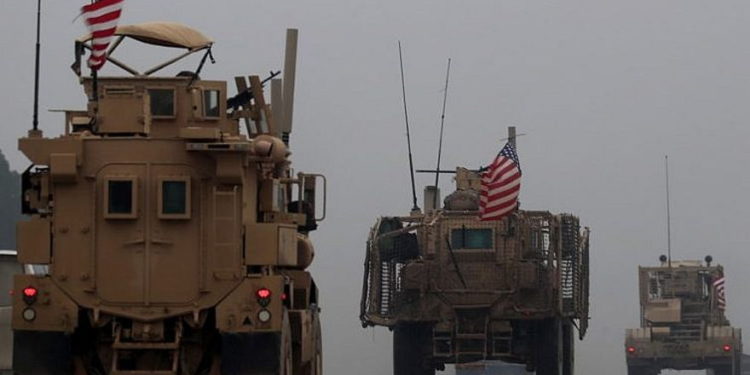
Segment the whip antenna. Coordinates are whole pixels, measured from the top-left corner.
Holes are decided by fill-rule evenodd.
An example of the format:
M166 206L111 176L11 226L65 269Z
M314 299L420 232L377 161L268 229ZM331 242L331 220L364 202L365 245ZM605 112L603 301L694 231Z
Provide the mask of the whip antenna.
M34 92L34 101L32 129L35 133L38 129L38 111L39 89L40 60L40 30L41 8L41 0L37 0L37 15L36 34L35 69Z
M419 211L420 209L417 204L417 199L415 186L414 171L412 154L411 150L410 133L408 118L408 113L406 101L405 83L402 53L401 43L402 42L398 41L399 53L400 67L401 77L402 93L404 109L405 120L407 140L408 152L410 171L413 205L412 211Z
M443 135L445 115L447 99L449 78L450 68L452 59L448 58L447 69L445 83L443 103L442 107L441 120L438 151L437 160L437 164L435 176L435 188L438 189L438 183L439 183L441 155L442 151ZM435 194L435 198L434 207L439 207L438 200L439 194Z
M665 155L665 166L666 188L666 202L667 224L667 229L668 261L668 267L672 268L671 267L671 224L670 209L669 186L669 176L668 161L668 157L669 156Z

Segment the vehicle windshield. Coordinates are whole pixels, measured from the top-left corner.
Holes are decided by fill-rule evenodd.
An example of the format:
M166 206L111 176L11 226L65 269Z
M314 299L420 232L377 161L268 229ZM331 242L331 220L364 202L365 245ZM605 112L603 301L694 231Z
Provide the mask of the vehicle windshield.
M10 293L13 287L13 275L22 273L23 267L17 263L15 257L9 256L0 256L0 306L7 306L11 305L11 300Z

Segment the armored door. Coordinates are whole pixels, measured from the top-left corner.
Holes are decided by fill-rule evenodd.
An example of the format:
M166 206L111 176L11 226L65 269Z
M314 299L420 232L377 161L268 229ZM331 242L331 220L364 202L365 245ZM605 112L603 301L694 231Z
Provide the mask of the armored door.
M202 246L200 231L200 180L195 177L193 169L185 165L143 163L139 164L112 164L101 169L97 175L96 240L96 281L98 296L109 303L136 304L160 304L183 303L197 299L200 273L199 262Z

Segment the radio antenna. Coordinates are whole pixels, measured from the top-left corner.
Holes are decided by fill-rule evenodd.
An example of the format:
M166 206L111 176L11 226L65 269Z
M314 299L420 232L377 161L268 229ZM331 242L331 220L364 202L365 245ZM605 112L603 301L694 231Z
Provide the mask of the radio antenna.
M442 107L441 120L438 151L437 160L437 164L435 176L435 188L438 189L438 183L439 183L441 156L442 151L443 135L445 115L447 99L448 89L449 77L451 62L451 58L448 58L446 77L445 82L443 103ZM438 202L437 202L439 194L435 194L435 198L434 207L438 207Z
M41 9L41 0L37 0L37 15L36 32L35 69L34 92L34 97L33 120L32 124L33 128L32 128L35 133L38 129L38 112L39 90L40 61L40 31Z
M671 268L671 222L670 209L669 186L669 174L668 155L665 155L665 166L666 188L666 202L667 224L667 235L668 267Z
M402 92L405 120L407 140L409 164L410 169L411 185L412 190L413 206L412 211L414 212L421 211L417 204L417 200L415 184L413 161L411 147L407 105L406 100L405 83L401 42L398 40L399 54L401 78Z

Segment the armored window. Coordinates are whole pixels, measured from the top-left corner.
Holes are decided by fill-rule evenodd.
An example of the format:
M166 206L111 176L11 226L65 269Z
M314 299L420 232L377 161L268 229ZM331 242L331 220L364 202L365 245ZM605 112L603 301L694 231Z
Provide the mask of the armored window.
M159 217L163 219L190 219L190 181L188 177L171 177L160 179L159 188Z
M136 179L129 177L106 178L104 185L104 196L106 201L104 205L105 209L105 218L112 219L131 219L136 218Z
M203 95L204 117L207 118L220 118L219 94L219 90L204 90Z
M148 90L150 101L150 107L151 115L155 117L175 117L175 91L172 89L158 89L154 88Z
M492 231L493 232L491 228L469 228L463 227L461 228L453 229L451 233L451 244L454 249L493 249Z

